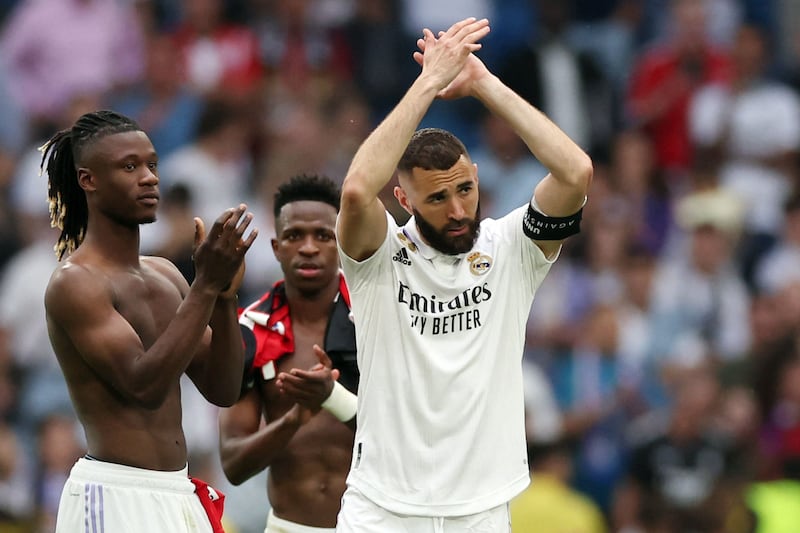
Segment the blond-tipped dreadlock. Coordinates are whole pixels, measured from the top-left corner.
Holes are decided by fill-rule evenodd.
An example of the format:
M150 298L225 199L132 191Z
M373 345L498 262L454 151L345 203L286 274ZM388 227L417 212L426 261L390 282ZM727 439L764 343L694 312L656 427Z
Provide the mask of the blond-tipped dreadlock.
M131 119L112 111L103 110L85 114L78 119L72 127L58 132L39 149L43 152L40 170L48 172L48 191L51 226L60 229L61 233L54 249L59 260L66 254L72 252L81 244L86 230L88 218L88 208L85 194L78 183L77 169L86 146L100 138L107 135L131 131L141 131L140 127Z

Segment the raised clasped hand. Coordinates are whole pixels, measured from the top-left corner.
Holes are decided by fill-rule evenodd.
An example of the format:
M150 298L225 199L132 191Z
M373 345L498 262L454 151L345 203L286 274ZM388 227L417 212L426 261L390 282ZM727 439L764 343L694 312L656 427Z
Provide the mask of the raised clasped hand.
M437 98L450 99L471 95L473 82L489 72L473 53L482 47L478 41L490 32L490 28L488 19L477 20L471 17L453 24L447 31L440 31L436 37L427 27L423 31L423 37L416 42L420 51L414 53L414 60L423 67L423 72L434 77L438 88Z
M193 256L195 264L196 278L203 280L219 291L221 296L228 297L236 293L244 275L245 266L244 257L257 236L258 230L254 228L245 238L245 233L252 221L253 215L248 212L246 204L241 204L236 208L231 208L222 213L215 221L207 235L202 219L195 218L195 235Z

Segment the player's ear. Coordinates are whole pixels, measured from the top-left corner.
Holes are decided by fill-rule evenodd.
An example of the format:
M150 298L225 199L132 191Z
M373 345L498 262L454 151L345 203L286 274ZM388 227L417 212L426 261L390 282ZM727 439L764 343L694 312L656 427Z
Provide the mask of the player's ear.
M408 212L409 214L413 215L413 209L410 203L407 195L404 189L399 186L395 186L393 190L393 194L398 201L402 208Z
M84 167L77 168L78 183L81 188L85 191L92 191L96 190L96 186L95 179L92 173L88 168Z

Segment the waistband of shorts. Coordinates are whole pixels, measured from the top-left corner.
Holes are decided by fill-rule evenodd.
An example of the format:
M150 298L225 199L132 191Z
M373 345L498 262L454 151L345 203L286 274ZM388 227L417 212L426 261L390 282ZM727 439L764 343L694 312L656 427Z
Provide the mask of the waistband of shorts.
M280 528L292 533L333 533L337 530L334 528L324 528L314 527L298 524L275 516L273 511L271 508L268 513L267 526L264 533L268 533L270 529L270 525Z
M80 458L73 467L70 473L70 479L74 481L132 487L175 492L190 494L195 492L195 488L188 476L188 465L177 471L159 471L140 468L92 459Z

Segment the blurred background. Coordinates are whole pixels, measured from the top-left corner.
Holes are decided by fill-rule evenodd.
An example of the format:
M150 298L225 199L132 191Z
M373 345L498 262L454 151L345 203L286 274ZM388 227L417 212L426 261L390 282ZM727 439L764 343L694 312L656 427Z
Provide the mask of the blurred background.
M222 209L246 201L262 234L249 254L242 301L256 298L281 276L268 242L273 232L271 199L277 185L295 173L323 173L340 182L358 145L401 96L419 70L411 56L422 27L441 30L465 16L489 17L493 27L479 55L506 83L543 111L593 156L595 175L580 235L570 239L535 300L529 321L524 365L533 485L512 504L514 532L690 533L800 532L800 174L800 1L789 0L0 0L0 532L52 532L61 488L75 459L84 453L84 440L46 334L42 294L56 261L52 248L58 235L49 225L46 176L40 176L38 145L86 111L109 107L137 120L159 151L162 200L159 221L142 229L142 252L169 257L191 278L192 215L212 220ZM472 101L436 102L422 124L450 129L464 141L480 171L482 212L493 219L528 202L532 189L547 172L508 128ZM225 482L218 462L216 412L188 384L182 389L191 471L226 491L226 521L231 533L261 533L268 508L263 474L236 488ZM387 204L401 222L405 218L387 189Z

